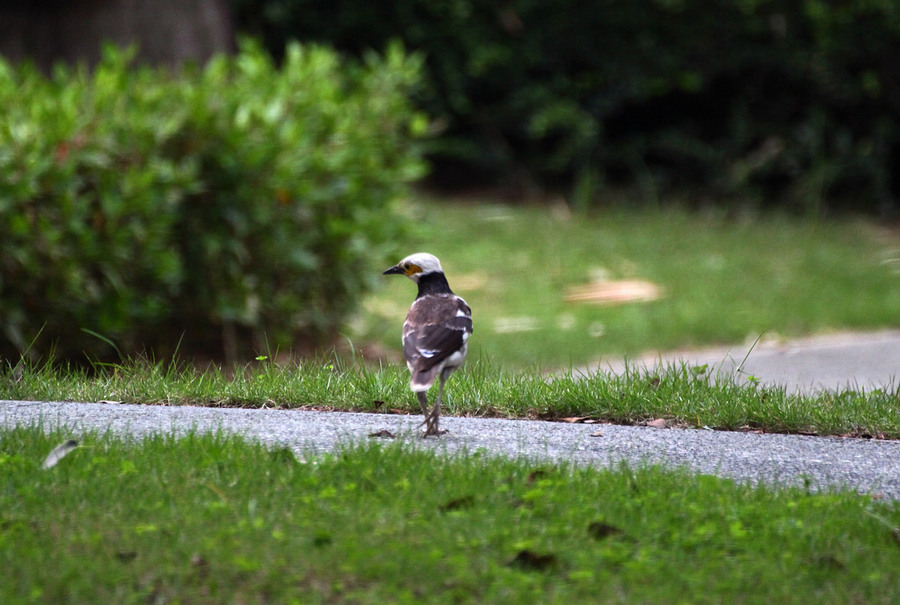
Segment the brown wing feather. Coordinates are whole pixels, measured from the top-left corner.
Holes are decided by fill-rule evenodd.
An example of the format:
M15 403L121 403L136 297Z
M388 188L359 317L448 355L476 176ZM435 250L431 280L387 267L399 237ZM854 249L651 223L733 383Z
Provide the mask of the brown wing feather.
M455 296L426 296L416 301L411 309L404 326L403 339L404 356L415 373L426 372L438 365L462 347L465 343L465 334L471 334L473 330L470 308L463 300Z

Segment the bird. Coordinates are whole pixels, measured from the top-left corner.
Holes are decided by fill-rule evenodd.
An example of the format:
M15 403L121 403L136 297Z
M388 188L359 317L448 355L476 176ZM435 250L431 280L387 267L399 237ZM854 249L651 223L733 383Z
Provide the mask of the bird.
M468 340L473 331L472 311L465 300L453 293L450 287L438 258L428 253L416 253L408 256L395 265L384 271L382 275L403 274L417 284L418 291L403 325L402 334L403 354L410 372L410 388L415 392L425 418L423 423L425 430L423 437L443 435L439 428L439 417L445 382L450 375L464 363L467 354ZM427 393L435 381L439 379L439 390L433 408L428 408Z

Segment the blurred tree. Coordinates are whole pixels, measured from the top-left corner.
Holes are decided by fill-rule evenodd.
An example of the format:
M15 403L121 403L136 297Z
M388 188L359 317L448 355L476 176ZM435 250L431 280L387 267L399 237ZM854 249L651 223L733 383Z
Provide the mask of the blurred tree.
M146 63L176 65L188 61L204 62L215 53L234 50L234 35L226 0L31 0L27 2L0 0L0 54L13 61L31 59L44 71L49 71L56 61L72 62L85 61L92 65L100 61L103 42L112 42L119 45L136 44L139 48L138 60Z

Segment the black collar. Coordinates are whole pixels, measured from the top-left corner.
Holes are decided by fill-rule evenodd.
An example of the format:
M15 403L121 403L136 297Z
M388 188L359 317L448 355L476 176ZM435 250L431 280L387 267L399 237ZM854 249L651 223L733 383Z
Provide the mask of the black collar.
M418 292L417 299L427 295L442 294L453 294L445 276L442 272L436 272L423 275L418 279Z

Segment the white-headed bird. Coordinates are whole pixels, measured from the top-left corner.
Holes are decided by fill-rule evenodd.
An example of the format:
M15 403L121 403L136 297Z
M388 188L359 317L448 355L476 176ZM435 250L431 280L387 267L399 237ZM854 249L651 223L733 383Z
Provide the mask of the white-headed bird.
M416 394L424 415L425 436L441 434L438 424L445 381L450 374L464 363L467 351L467 341L473 330L471 309L463 299L452 292L438 258L428 253L416 253L405 258L396 265L384 271L384 275L397 274L405 275L418 285L417 297L411 306L403 326L402 341L404 357L411 374L411 388ZM428 408L427 393L435 379L439 379L439 393L432 409Z

